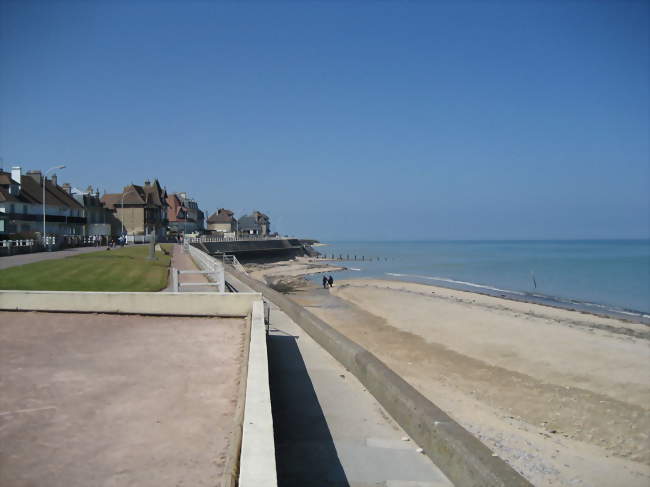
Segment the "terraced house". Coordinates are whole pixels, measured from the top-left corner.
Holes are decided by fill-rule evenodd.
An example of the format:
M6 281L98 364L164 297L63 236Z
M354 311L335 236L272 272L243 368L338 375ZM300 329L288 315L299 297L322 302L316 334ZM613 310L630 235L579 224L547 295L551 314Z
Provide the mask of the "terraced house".
M21 166L12 167L11 173L0 171L0 236L30 238L42 236L43 228L43 188L45 199L45 234L63 237L78 237L84 235L86 220L83 206L63 188L57 184L57 178L55 174L49 179L43 177L41 171L32 170L23 175Z

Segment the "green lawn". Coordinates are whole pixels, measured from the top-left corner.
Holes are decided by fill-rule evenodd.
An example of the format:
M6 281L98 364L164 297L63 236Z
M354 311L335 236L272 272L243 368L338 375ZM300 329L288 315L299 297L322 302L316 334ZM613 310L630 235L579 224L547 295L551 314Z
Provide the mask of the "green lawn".
M109 251L105 250L59 259L44 261L0 270L0 289L74 291L123 291L138 292L159 291L167 286L168 274L171 258L161 252L156 252L157 261L147 261L149 245L139 245ZM170 252L171 246L163 245Z

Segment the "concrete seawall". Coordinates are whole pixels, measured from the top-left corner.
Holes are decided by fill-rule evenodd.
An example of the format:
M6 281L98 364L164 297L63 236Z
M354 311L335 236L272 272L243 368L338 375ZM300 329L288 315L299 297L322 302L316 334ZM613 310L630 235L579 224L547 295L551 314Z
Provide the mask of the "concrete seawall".
M195 243L191 244L203 250L207 250L212 255L222 253L234 255L239 259L244 261L252 259L277 258L289 259L299 255L305 255L305 249L302 244L298 239L262 239L258 240L220 241L214 242L206 241L199 244Z
M5 310L106 313L126 313L135 314L240 317L247 316L251 311L253 302L258 301L261 296L257 293L222 294L214 293L159 293L131 292L86 292L64 291L25 291L3 290L0 294L0 309Z
M326 323L282 294L272 290L260 282L238 272L230 272L253 289L262 293L278 306L298 324L317 342L360 380L379 402L417 443L454 484L461 486L491 487L530 486L529 482L505 462L496 456L482 443L372 354L334 329Z

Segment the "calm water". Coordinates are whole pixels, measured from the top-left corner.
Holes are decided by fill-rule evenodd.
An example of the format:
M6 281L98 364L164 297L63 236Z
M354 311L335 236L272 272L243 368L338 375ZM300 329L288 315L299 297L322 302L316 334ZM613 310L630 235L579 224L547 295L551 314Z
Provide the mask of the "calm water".
M612 313L627 312L643 315L644 320L650 316L650 240L593 240L589 241L436 241L392 242L325 242L329 246L317 247L320 252L328 255L373 258L373 261L345 261L344 265L356 269L337 274L339 279L366 277L412 281L495 294L503 294L535 301L551 301L557 305Z

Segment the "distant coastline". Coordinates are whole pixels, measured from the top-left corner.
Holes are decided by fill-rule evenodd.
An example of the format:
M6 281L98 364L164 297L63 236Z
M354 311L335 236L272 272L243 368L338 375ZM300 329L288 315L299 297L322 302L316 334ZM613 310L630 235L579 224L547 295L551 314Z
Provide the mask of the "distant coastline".
M376 242L331 242L325 254L344 257L334 261L360 270L339 272L339 278L350 279L371 278L430 284L446 288L475 292L481 294L639 322L650 325L650 311L647 297L650 293L650 279L646 271L650 266L650 239L626 240L527 241L452 241Z

